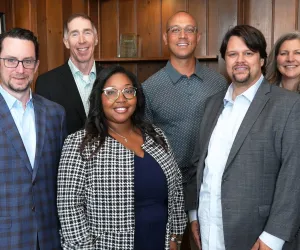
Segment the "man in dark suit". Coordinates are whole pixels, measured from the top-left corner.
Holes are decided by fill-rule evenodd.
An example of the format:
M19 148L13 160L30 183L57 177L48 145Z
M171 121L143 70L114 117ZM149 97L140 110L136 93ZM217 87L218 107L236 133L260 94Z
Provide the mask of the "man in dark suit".
M203 250L213 249L217 250L230 249L228 250L298 249L300 221L300 187L299 183L300 173L300 100L299 95L270 84L263 77L265 62L267 56L265 39L261 32L253 27L246 25L240 25L233 28L226 33L220 49L221 55L225 59L227 72L233 82L227 90L215 95L208 101L200 129L199 138L192 161L197 168L189 182L190 190L195 189L190 194L186 207L192 218L195 212L201 228L193 231L195 239L200 237Z
M72 14L64 25L64 36L63 41L67 49L70 49L70 58L65 64L41 75L37 78L35 90L37 94L41 95L50 100L60 104L65 108L67 119L67 128L68 134L74 133L83 127L88 113L89 107L88 98L92 89L97 74L101 69L99 66L97 69L94 59L94 49L98 42L97 33L95 26L90 17L84 14Z
M37 39L30 30L16 28L0 35L0 137L0 249L13 250L60 249L59 225L57 213L56 202L57 171L63 142L66 135L65 114L63 107L31 92L30 87L39 64L38 56L39 56Z

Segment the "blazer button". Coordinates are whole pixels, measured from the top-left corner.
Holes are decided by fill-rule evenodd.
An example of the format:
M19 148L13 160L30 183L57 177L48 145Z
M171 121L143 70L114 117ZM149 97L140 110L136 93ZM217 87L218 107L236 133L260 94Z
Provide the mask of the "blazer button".
M33 187L36 183L36 181L33 181L32 183Z
M35 206L32 206L32 211L35 211Z

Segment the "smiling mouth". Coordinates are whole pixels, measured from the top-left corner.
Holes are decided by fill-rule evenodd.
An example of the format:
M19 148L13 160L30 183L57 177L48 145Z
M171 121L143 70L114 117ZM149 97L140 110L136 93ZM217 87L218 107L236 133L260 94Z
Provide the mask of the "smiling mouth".
M88 50L88 48L78 48L77 50L81 52L84 52Z
M188 43L177 43L177 46L182 47L188 46L190 44Z
M119 113L123 113L127 112L128 108L122 107L118 108L114 108L115 112Z

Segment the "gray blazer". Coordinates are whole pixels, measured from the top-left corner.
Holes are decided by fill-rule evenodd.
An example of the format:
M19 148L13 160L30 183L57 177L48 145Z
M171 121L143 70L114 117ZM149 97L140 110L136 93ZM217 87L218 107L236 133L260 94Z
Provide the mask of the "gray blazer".
M221 190L222 198L222 209L225 245L226 249L250 250L263 230L286 241L283 249L299 249L300 207L300 108L300 96L296 94L270 84L265 79L257 92L251 104L239 129L231 149L222 178ZM222 111L225 92L222 91L211 98L207 103L201 126L198 140L192 160L192 165L197 166L197 170L190 174L191 178L188 185L189 193L186 205L186 210L198 209L199 192L203 177L203 172L210 138L219 116Z

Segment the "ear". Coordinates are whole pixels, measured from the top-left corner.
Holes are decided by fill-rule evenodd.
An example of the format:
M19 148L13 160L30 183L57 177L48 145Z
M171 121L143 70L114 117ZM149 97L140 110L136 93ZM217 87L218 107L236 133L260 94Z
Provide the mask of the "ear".
M167 33L164 33L163 36L163 40L166 46L167 44L168 46L168 42Z
M197 45L200 41L201 37L201 33L199 31L197 34Z
M34 71L35 74L39 66L40 61L38 60L37 59Z
M265 59L261 58L260 60L261 68L264 64Z
M98 43L98 39L96 37L95 43L95 47Z
M63 40L64 44L67 49L70 49L69 43L67 38L66 40L65 37Z

